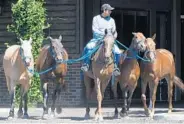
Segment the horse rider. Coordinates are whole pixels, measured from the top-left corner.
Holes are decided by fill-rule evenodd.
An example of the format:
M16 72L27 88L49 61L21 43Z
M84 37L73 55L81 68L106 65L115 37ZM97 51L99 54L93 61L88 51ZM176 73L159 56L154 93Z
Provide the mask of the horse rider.
M96 47L99 41L100 37L103 38L105 34L105 30L112 31L112 33L115 39L117 38L117 34L115 22L113 18L111 17L110 16L111 12L115 9L108 4L103 4L101 7L101 14L97 15L98 16L93 17L92 27L93 35L93 39L89 42L88 43L84 49L83 55L88 53ZM118 67L119 60L121 51L120 50L116 44L114 44L113 52L114 56L114 61L115 67L113 71L113 74L116 76L120 75L120 71ZM85 72L89 70L90 61L90 57L85 59L84 58L84 62L81 68L82 71Z

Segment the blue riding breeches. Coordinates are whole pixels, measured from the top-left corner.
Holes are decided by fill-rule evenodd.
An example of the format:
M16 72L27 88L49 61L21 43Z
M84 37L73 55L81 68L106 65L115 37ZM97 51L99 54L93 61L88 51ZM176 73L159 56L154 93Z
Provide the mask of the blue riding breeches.
M115 43L114 45L113 53L114 55L114 61L117 66L119 65L119 64L121 53L117 45ZM84 49L83 54L84 55L85 55L91 52L96 45L97 41L93 40L91 40L86 46ZM91 57L91 56L84 59L84 63L90 65L90 61Z

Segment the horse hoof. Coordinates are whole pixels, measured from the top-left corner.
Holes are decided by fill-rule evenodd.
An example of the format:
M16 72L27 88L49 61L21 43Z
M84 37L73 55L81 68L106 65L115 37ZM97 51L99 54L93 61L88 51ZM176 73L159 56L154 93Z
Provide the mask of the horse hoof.
M99 121L97 122L103 121L103 116L96 115L95 117L95 121Z
M128 113L129 112L129 108L127 108Z
M9 114L8 119L9 117L12 118L10 117L14 118L14 111L10 111Z
M154 117L154 113L150 113L150 118L152 121Z
M87 120L91 119L90 118L90 115L89 114L85 114L85 115L84 119Z
M145 115L148 117L150 117L150 111L148 109L146 112L145 110Z
M118 113L116 114L115 114L113 118L115 119L119 119L120 118Z
M15 118L12 116L8 116L7 120L11 120Z
M42 117L42 119L46 119L45 120L49 118L49 115L47 114L43 114Z
M172 111L170 108L168 111L169 114L173 112Z
M103 121L103 116L99 116L98 121L101 121L99 122Z
M62 110L62 108L61 107L57 107L56 110L57 114L61 114Z
M17 114L18 119L19 118L22 118L23 114L23 111L21 110L19 110Z
M123 117L129 116L128 115L128 113L126 112L120 112L120 116Z
M24 114L23 117L23 119L28 119L29 117L29 115L28 114Z
M152 116L151 114L149 118L151 119L149 120L151 120L155 119L154 118L153 114Z
M53 112L52 111L50 117L53 118L55 118L55 113Z
M96 113L94 120L97 121L99 117L98 113L97 115Z

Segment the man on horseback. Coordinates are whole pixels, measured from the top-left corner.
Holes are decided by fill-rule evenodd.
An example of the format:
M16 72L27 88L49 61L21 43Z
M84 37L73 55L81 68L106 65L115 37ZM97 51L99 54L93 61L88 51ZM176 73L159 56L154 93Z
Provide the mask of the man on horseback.
M103 4L101 7L102 14L101 12L101 14L94 17L93 20L92 28L93 32L93 39L88 43L84 49L84 54L86 54L93 50L97 45L101 40L102 42L104 35L105 37L105 30L110 31L111 31L115 39L117 38L117 34L115 22L113 18L109 16L114 8L112 7L108 4ZM113 73L116 76L120 75L120 71L118 67L119 60L121 51L120 50L116 44L114 44L113 55L114 53L114 63L115 65ZM85 72L89 70L90 61L90 57L85 59L83 64L81 68L81 70Z

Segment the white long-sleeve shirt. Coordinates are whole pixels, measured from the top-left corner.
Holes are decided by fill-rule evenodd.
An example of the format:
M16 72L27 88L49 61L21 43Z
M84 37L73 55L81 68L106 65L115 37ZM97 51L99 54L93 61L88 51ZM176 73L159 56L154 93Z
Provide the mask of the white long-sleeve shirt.
M116 27L114 19L110 17L110 18L111 19L107 20L103 17L100 15L98 15L94 17L93 20L92 25L92 29L94 33L97 33L103 36L105 35L105 30L106 28L109 32L110 31L118 33L116 31Z
M100 16L102 15L98 15L93 18L93 22L92 27L93 33L95 33L99 34L103 36L105 35L105 29L109 30L110 31L114 32L114 36L116 40L117 36L117 34L115 22L113 18L110 18L110 20L107 20L102 17ZM95 41L93 42L89 42L87 45L87 49L93 49L96 45L98 41L93 40ZM115 52L119 54L122 53L120 49L119 49L117 45L114 45L114 48Z

